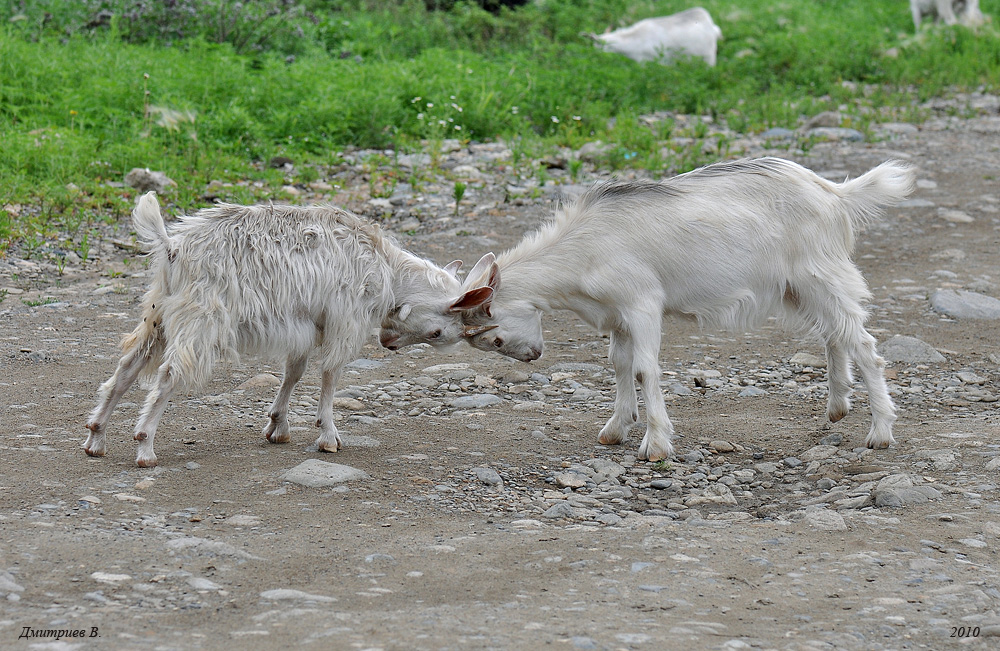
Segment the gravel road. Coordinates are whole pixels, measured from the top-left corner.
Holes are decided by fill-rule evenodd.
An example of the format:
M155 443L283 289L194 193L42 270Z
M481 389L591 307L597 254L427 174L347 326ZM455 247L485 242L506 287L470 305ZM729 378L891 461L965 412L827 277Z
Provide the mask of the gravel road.
M873 290L871 328L890 363L886 374L900 414L893 448L875 451L861 447L869 425L867 398L859 384L850 416L833 425L825 420L825 368L821 346L771 326L750 334L700 331L687 322L667 321L661 355L667 404L678 434L676 460L655 465L635 459L641 428L623 446L598 446L597 433L610 414L615 392L605 339L567 312L546 316L547 350L530 365L460 347L445 352L417 346L391 354L372 341L345 374L335 407L347 447L335 456L311 449L319 376L312 368L292 398L292 443L270 446L260 434L282 365L252 358L220 369L207 391L174 401L157 436L158 468L137 469L130 433L143 395L133 390L111 419L106 458L89 459L81 448L97 387L115 368L119 337L133 327L148 277L142 262L113 242L132 242L128 222L106 231L86 262L71 259L65 269L13 254L0 261L0 512L0 648L7 649L783 649L894 649L995 648L1000 637L1000 510L997 481L1000 458L1000 123L997 97L955 99L971 112L935 105L925 124L883 124L867 135L822 125L805 152L798 134L781 130L732 141L731 153L787 156L834 180L857 175L892 157L918 166L919 190L860 237L856 258ZM448 143L439 155L380 156L357 150L311 186L287 188L302 201L328 200L385 222L405 246L442 263L504 249L602 174L586 162L572 179L565 160L590 156L599 146L547 159L547 183L516 174L506 145ZM370 197L389 169L406 172L402 180ZM469 186L456 211L452 192L456 178Z

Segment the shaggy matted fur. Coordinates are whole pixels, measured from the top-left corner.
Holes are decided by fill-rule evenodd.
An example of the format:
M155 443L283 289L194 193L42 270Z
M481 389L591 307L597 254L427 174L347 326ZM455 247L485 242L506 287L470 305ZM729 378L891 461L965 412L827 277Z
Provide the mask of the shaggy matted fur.
M343 445L333 421L332 400L341 369L359 353L364 341L391 311L405 307L407 328L432 335L448 330L450 339L463 329L458 310L475 304L467 301L455 307L455 298L462 294L455 272L457 264L444 269L401 249L376 226L334 206L253 206L221 205L182 219L170 234L165 227L154 192L141 197L132 218L139 238L151 252L153 281L143 300L142 321L123 343L123 356L114 375L101 386L98 404L86 425L91 431L83 448L92 456L105 455L105 427L116 404L142 372L155 376L134 433L139 445L136 463L145 468L156 464L153 437L171 395L179 389L194 389L207 383L218 360L248 352L283 358L287 364L283 382L271 407L264 435L272 444L289 441L287 414L290 395L314 349L323 374L316 425L321 429L317 443L320 451L336 452Z

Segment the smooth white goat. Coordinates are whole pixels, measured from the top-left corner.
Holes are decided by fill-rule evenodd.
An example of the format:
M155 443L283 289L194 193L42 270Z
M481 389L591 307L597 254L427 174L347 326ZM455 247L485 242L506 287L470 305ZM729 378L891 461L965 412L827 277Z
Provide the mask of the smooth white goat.
M910 0L910 7L915 29L919 29L923 15L934 16L948 25L962 24L967 27L976 27L984 24L985 18L979 7L979 0Z
M622 54L638 62L655 61L666 63L679 56L690 56L704 59L709 66L716 65L717 41L722 38L722 31L713 21L708 11L699 6L669 16L644 19L630 26L602 34L589 34L604 51Z
M775 313L814 333L825 342L829 373L828 418L835 422L848 414L852 362L858 366L868 391L873 419L866 446L885 449L893 440L894 408L883 377L884 362L876 353L876 340L863 328L867 313L862 304L871 297L864 279L851 260L857 230L887 207L904 199L912 190L915 174L908 165L890 160L856 179L837 185L796 164L776 157L714 164L665 181L605 182L594 187L537 232L498 257L488 274L473 284L494 289L493 297L465 316L471 345L525 361L537 359L543 351L542 312L569 309L600 331L610 333L610 358L615 369L617 394L613 414L599 434L600 444L620 444L638 417L634 378L642 388L647 410L647 430L639 448L639 459L659 460L672 456L672 427L661 393L658 359L663 314L693 316L702 324L745 332Z
M185 218L168 234L153 191L141 197L132 218L140 239L152 254L153 281L143 300L142 321L123 343L123 355L113 376L100 387L99 401L85 426L91 431L83 447L90 457L106 454L106 425L116 404L142 373L155 376L134 432L138 442L137 464L142 467L155 466L154 436L169 399L176 392L206 385L218 360L252 352L286 360L284 379L270 409L264 435L272 444L290 441L287 413L291 391L303 374L311 351L318 349L322 380L317 418L319 451L336 452L343 444L333 420L332 400L343 365L355 358L374 326L407 304L405 324L431 341L442 334L450 341L462 331L460 310L474 306L470 301L455 303L454 298L462 294L453 263L446 270L403 250L375 226L346 211L329 206L298 207L221 205Z

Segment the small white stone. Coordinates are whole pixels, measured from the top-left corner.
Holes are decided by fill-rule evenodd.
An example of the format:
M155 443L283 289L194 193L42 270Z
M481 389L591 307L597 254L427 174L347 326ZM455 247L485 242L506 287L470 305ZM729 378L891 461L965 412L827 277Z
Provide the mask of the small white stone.
M132 579L131 575L123 574L117 574L101 572L94 572L89 576L94 580L102 583L115 584L123 581L127 581Z
M312 594L297 590L289 589L275 589L266 591L260 593L260 596L265 599L277 601L284 600L304 600L328 603L337 601L337 599L332 597Z

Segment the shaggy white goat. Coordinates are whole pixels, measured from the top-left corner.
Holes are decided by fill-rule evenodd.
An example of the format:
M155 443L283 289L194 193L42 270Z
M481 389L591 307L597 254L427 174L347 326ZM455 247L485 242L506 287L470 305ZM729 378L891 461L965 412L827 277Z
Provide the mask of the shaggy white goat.
M910 0L910 7L915 29L919 29L923 15L935 16L948 25L961 24L968 27L976 27L984 24L985 18L979 8L979 0Z
M371 224L346 211L329 206L302 207L221 205L184 218L171 234L166 230L154 192L142 196L133 214L135 230L152 255L153 282L143 300L142 321L124 341L122 357L114 374L100 388L99 401L86 426L91 431L83 447L89 456L105 455L105 428L115 406L141 373L156 375L134 432L138 446L137 463L142 467L155 466L154 436L169 399L176 391L196 388L208 382L217 360L246 352L285 358L285 376L271 408L264 435L272 444L290 441L287 413L291 391L303 374L310 352L317 348L323 376L317 418L319 451L336 452L343 444L333 421L332 400L343 365L355 358L372 328L391 312L407 311L402 323L431 342L439 336L452 340L462 333L461 310L476 305L474 300L454 301L462 292L454 274L459 262L444 269L403 250ZM489 297L490 290L472 296Z
M610 358L615 369L617 392L613 415L600 432L599 443L620 444L638 417L634 378L642 388L647 410L647 430L639 449L639 459L659 460L672 456L672 427L660 390L659 355L663 314L694 316L701 324L745 331L774 314L785 316L819 336L825 342L829 373L828 417L835 422L848 414L852 362L858 366L868 391L873 419L866 446L885 449L893 440L894 407L883 379L884 362L876 353L876 341L863 327L867 315L862 303L871 297L862 275L851 260L857 230L887 207L904 199L913 190L914 172L907 165L892 160L853 180L837 185L792 162L774 158L717 163L665 181L606 182L595 186L543 228L497 258L488 275L473 283L494 289L493 297L465 316L471 345L528 362L543 353L542 312L567 308L601 331L610 333Z
M722 37L722 32L714 23L708 11L699 6L669 16L644 19L631 26L602 34L589 34L604 51L622 54L638 62L655 61L666 63L679 56L690 56L704 59L709 66L716 65L717 43Z

